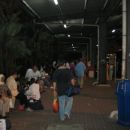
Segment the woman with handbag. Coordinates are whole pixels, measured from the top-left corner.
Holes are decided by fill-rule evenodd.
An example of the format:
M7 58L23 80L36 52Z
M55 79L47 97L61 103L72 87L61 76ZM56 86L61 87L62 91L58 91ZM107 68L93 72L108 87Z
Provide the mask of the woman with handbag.
M58 60L58 69L54 72L53 76L53 80L54 94L54 98L58 98L59 104L59 110L60 120L63 121L67 118L70 118L71 111L73 103L73 97L69 97L66 95L66 91L68 87L71 83L72 79L73 81L73 76L70 70L71 69L66 68L65 63L65 61L64 60L60 60L59 62Z

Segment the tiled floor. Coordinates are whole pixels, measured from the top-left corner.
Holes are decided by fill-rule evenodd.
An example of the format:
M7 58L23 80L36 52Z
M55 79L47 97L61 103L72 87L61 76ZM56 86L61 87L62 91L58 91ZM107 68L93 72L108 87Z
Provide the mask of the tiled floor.
M125 127L118 124L115 121L108 118L111 111L117 109L117 102L115 94L115 86L107 87L103 87L93 86L91 80L87 80L86 84L82 90L80 95L74 97L74 101L71 119L63 122L60 121L57 113L53 113L52 110L51 106L53 98L52 94L52 90L48 89L42 96L42 101L44 105L45 109L43 111L27 112L18 112L18 111L11 113L10 117L12 124L12 128L11 130L57 130L67 130L75 128L75 130L125 130L129 130L130 128Z

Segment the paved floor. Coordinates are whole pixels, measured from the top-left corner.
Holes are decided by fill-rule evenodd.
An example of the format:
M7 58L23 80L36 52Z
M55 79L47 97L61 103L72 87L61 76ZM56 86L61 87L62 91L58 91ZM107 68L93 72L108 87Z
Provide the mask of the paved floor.
M48 126L47 130L84 130L84 127L80 124L74 124L70 125L66 124L54 124L49 126Z
M79 96L75 96L74 99L74 103L72 112L71 119L63 122L60 121L57 113L53 113L52 110L51 106L53 98L52 95L52 90L48 89L46 91L42 96L42 101L44 105L45 109L42 111L26 112L18 112L18 111L11 113L10 117L12 124L12 129L10 130L129 130L130 128L122 126L116 123L116 121L108 118L111 111L117 109L117 102L115 94L115 87L114 85L110 87L101 86L101 87L97 86L93 86L91 80L88 80L85 85L83 89L82 88L81 93Z

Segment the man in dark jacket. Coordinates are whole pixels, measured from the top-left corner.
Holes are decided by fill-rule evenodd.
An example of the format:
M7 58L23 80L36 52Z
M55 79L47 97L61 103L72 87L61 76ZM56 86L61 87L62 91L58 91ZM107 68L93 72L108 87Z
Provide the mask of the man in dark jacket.
M71 83L73 79L73 76L70 70L66 68L65 64L66 63L62 60L58 62L59 67L58 68L54 73L53 75L53 79L54 93L54 98L58 97L59 103L59 110L60 120L63 121L66 119L64 118L70 118L70 115L72 107L73 101L73 97L69 97L66 95L66 91L69 86Z

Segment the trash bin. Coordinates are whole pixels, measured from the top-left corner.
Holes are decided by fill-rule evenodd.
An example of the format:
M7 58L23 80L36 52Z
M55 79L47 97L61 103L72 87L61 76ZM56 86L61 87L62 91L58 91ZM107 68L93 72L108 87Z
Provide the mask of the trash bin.
M118 82L116 88L117 97L118 103L118 123L126 126L130 126L130 80L121 80L119 81Z
M94 78L94 69L91 65L89 68L88 66L88 77L90 78Z

